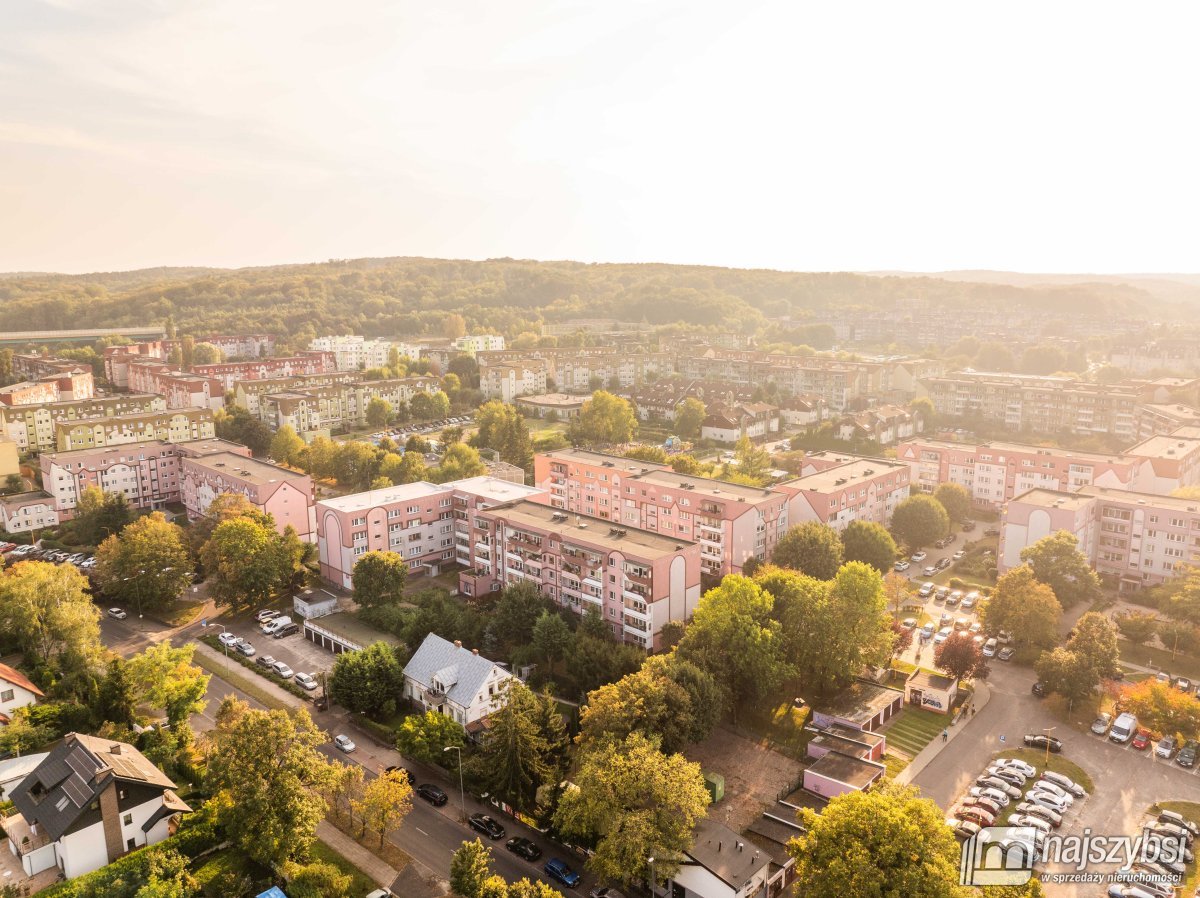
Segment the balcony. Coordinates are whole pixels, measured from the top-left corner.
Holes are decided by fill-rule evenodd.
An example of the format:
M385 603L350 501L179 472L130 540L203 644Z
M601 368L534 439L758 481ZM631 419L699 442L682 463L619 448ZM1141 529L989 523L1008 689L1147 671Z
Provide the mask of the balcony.
M647 605L640 601L631 602L627 600L624 604L625 613L627 617L632 616L640 620L649 621L649 613Z

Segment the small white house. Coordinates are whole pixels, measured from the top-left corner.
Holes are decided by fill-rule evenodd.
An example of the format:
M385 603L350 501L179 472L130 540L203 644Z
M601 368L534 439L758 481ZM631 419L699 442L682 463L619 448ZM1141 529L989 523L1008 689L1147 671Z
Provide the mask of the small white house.
M508 671L474 651L463 648L460 642L451 642L431 633L425 639L404 669L404 695L419 707L449 716L466 729L501 708L506 700L508 683L515 679Z
M175 830L176 817L191 810L174 792L174 784L151 762L130 744L74 733L68 734L20 784L10 790L9 797L19 812L3 820L9 849L29 876L57 866L67 880L97 870L137 848L161 842Z
M34 704L40 699L44 697L44 693L21 672L5 664L0 664L0 725L7 724L14 710Z
M756 898L766 893L771 857L757 845L748 841L726 826L708 818L702 818L696 826L694 846L685 852L678 871L672 879L655 889L655 895L685 898Z

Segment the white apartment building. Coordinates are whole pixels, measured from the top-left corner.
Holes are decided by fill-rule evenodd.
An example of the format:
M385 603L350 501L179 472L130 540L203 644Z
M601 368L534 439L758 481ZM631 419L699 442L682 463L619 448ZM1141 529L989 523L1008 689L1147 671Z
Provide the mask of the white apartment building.
M342 371L362 370L387 366L391 349L396 348L402 359L414 360L419 358L419 349L416 345L377 339L368 339L360 335L323 336L310 342L309 349L334 353L337 370Z
M505 349L505 338L501 336L488 334L480 335L466 335L455 340L453 344L454 348L473 357L480 351L497 351Z

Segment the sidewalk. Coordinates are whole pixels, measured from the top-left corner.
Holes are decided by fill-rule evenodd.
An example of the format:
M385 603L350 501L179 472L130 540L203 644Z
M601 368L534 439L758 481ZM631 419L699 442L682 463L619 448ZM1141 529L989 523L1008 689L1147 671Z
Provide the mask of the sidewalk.
M398 876L398 872L371 852L347 836L326 820L322 820L317 827L317 837L337 853L360 869L379 886L390 888Z
M944 749L971 727L975 717L962 717L961 722L951 725L947 720L948 740L944 742L936 736L911 762L908 766L897 775L896 782L906 784L910 782ZM991 698L991 691L986 682L977 680L974 684L974 693L972 701L977 711L982 710Z

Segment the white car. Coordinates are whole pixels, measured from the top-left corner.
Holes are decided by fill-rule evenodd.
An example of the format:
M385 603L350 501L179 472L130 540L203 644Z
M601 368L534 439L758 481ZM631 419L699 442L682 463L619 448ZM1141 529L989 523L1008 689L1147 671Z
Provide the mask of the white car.
M980 798L985 798L1002 808L1007 807L1010 802L1009 796L1000 790L988 787L976 786L972 786L969 790L968 794L973 797Z
M950 627L942 627L937 633L934 638L935 644L939 644L944 643L952 634L954 630Z
M955 552L952 557L954 561L957 561L964 557L965 551L961 549Z
M352 739L344 734L340 734L336 736L334 741L337 748L345 753L349 753L356 750L356 746Z
M1069 809L1070 805L1063 797L1052 793L1040 790L1035 788L1026 794L1025 799L1033 803L1050 809L1061 815Z
M293 677L295 672L285 663L277 660L273 666L276 673L281 677L285 679L289 679Z
M1026 782L1026 778L1024 774L1016 769L993 764L987 768L986 773L989 776L993 776L1010 783L1018 788L1024 786Z
M920 562L926 559L926 553L923 551L918 551L911 556L910 561L913 562Z
M897 561L894 565L894 570L898 572L902 572L907 570L910 566L910 562L903 560Z
M1071 806L1074 802L1074 796L1060 786L1053 782L1045 779L1043 774L1043 778L1038 780L1033 784L1032 788L1037 791L1047 792L1057 796Z
M1016 769L1027 778L1035 776L1037 771L1034 766L1020 759L998 758L992 763L996 766Z
M935 588L934 584L931 582L925 582L918 591L919 596L926 597L932 594Z
M227 631L223 631L218 638L220 643L226 646L232 647L242 642L242 638L235 635Z
M1069 778L1059 773L1052 771L1044 771L1041 777L1041 781L1051 783L1077 798L1083 798L1087 796L1087 792L1079 785Z
M309 691L315 690L318 686L316 679L309 673L301 672L295 674L295 682L303 688Z
M122 609L113 607L107 610L108 617L119 620L123 620L127 618L127 612Z
M1025 826L1040 830L1045 833L1049 833L1052 828L1051 824L1047 821L1033 815L1019 814L1015 814L1009 817L1007 826Z

